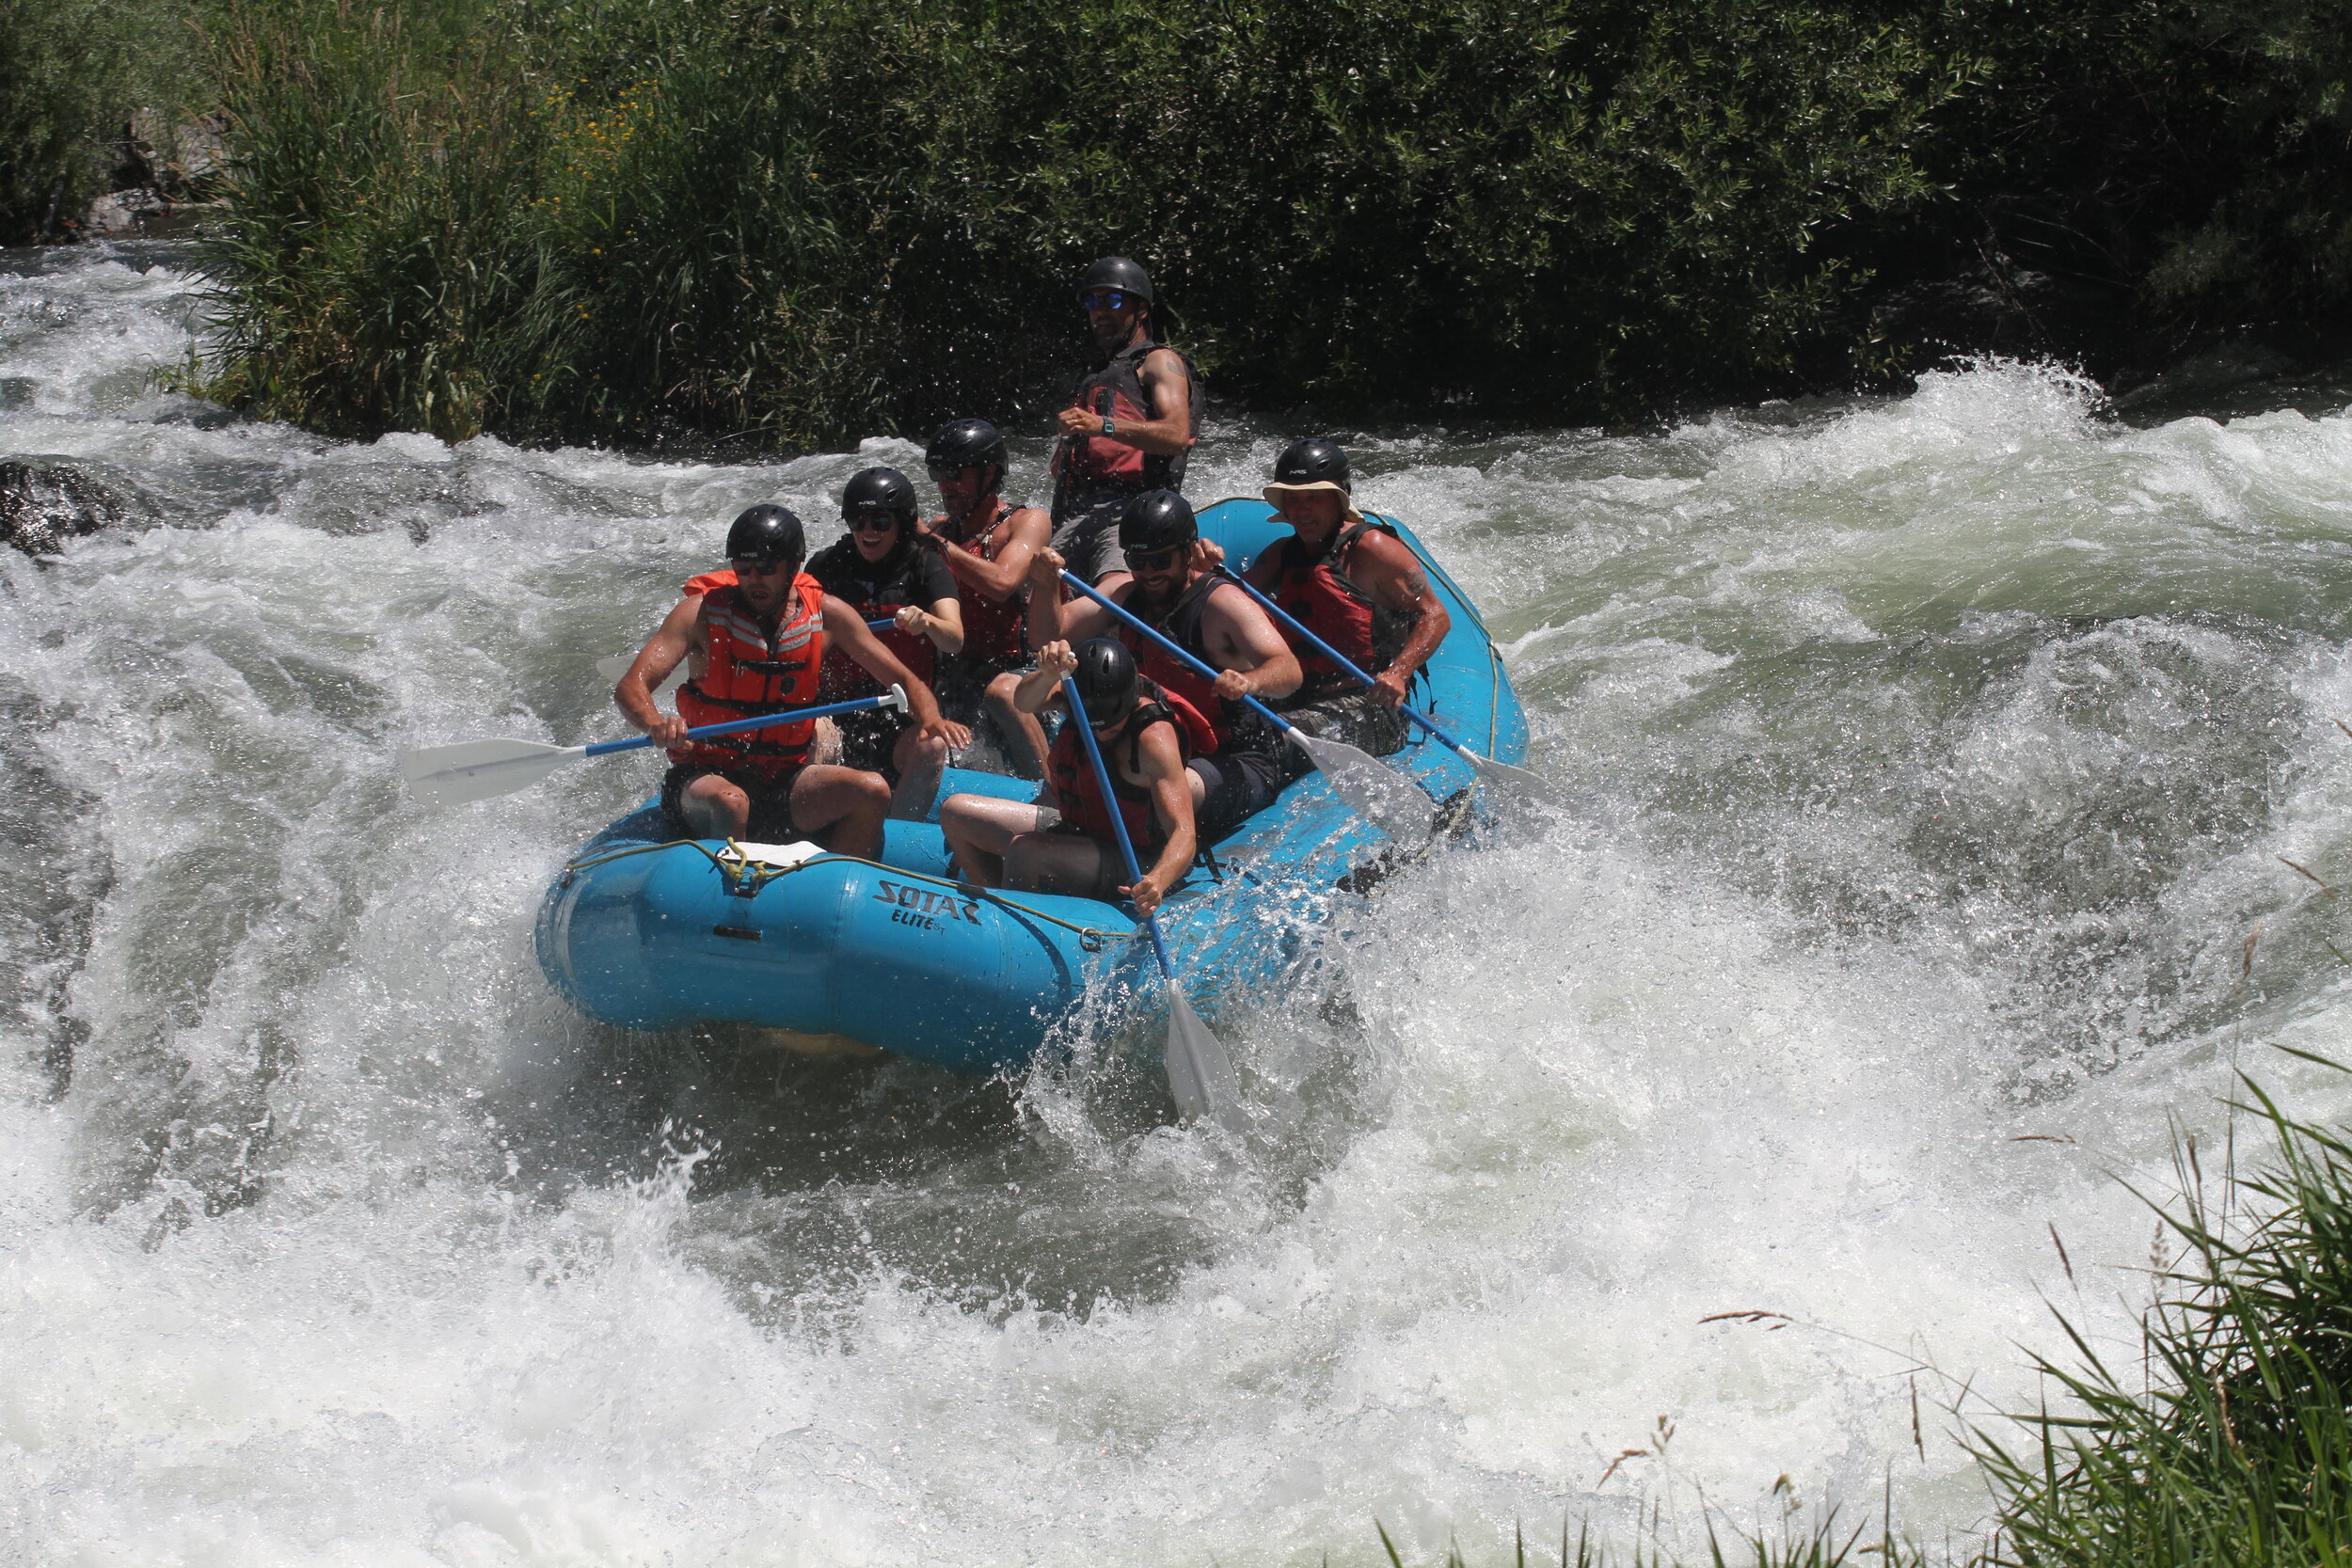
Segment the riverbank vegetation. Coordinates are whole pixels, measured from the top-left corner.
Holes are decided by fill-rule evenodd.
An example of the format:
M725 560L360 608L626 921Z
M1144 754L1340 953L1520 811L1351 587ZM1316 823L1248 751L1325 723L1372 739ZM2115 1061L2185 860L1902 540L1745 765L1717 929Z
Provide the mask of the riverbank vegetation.
M1506 7L1475 0L1373 0L1336 10L1254 0L1115 0L1073 10L958 0L903 8L855 1L197 0L178 51L231 123L233 207L204 258L224 285L225 333L196 384L250 410L340 433L400 428L622 442L681 434L752 449L807 448L976 410L1036 420L1077 352L1071 278L1091 255L1124 250L1155 269L1171 329L1224 396L1339 419L1639 419L1686 403L1889 381L1953 349L2061 354L2121 373L2230 334L2332 344L2352 325L2351 13L2310 0L2015 6L2000 0L1704 0L1670 8L1618 0ZM89 0L0 0L0 55L72 33ZM26 65L56 127L90 120L67 100L123 72L94 60L79 73ZM19 233L40 200L42 176L11 176ZM24 137L25 171L59 162Z

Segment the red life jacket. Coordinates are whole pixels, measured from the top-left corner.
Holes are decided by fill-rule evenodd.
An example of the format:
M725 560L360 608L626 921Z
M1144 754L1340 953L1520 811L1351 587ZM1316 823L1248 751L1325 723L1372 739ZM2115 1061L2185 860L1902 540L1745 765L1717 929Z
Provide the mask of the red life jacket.
M1107 413L1117 426L1161 417L1161 411L1138 374L1142 359L1164 346L1145 336L1128 345L1080 382L1070 405L1096 416L1095 435L1062 440L1054 463L1057 501L1085 499L1107 492L1139 493L1155 489L1181 489L1189 454L1185 451L1168 454L1148 453L1120 438L1101 436L1099 420ZM1198 432L1197 380L1188 360L1178 355L1188 391L1189 436Z
M811 558L807 569L827 592L854 608L861 622L895 615L898 610L912 603L928 611L931 604L922 596L919 551L906 541L880 563L868 562L858 552L853 540L846 538ZM885 691L885 687L837 647L827 654L822 689L827 701L847 700ZM875 631L875 635L926 686L933 684L937 652L928 634L904 632L893 627Z
M694 727L807 705L816 700L824 648L821 585L803 572L793 578L786 610L772 635L766 632L736 586L716 586L704 594L698 619L709 651L702 675L680 688L675 698L679 715ZM748 769L772 781L804 765L816 724L807 721L688 743L668 751L672 762L686 766Z
M1395 538L1394 531L1380 524L1360 521L1336 531L1324 549L1308 556L1295 534L1278 541L1271 548L1279 575L1268 597L1364 672L1375 676L1384 672L1403 650L1414 619L1375 602L1345 572L1345 561L1368 529L1376 527ZM1362 689L1355 679L1284 626L1283 634L1298 658L1305 677L1296 695L1284 701L1293 705Z
M1211 739L1201 747L1200 754L1217 754L1228 748L1246 710L1217 696L1212 680L1202 677L1158 644L1121 622L1111 632L1135 655L1140 673L1165 689L1182 698L1207 719ZM1220 583L1214 576L1201 578L1157 614L1138 602L1131 590L1120 606L1214 669L1217 667L1206 645L1202 624L1208 601Z
M1017 669L1027 661L1026 625L1027 589L1020 588L1001 601L992 598L981 587L958 576L959 598L964 627L963 657L999 671ZM1005 526L1017 509L998 499L996 515L989 528L976 537L958 538L955 542L984 560L993 562L1006 544Z
M1210 727L1198 709L1176 694L1162 690L1147 678L1138 682L1141 700L1118 733L1107 739L1096 736L1122 820L1140 865L1147 869L1168 837L1159 823L1150 790L1128 782L1123 770L1139 768L1140 739L1154 723L1172 724L1184 760L1198 754ZM1117 836L1077 726L1086 722L1083 713L1067 716L1048 755L1047 771L1062 818L1086 835L1110 846Z

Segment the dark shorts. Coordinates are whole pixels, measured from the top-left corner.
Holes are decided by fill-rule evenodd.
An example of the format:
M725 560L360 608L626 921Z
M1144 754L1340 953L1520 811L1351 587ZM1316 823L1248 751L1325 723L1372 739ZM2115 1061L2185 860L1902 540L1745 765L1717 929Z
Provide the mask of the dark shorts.
M1203 839L1219 837L1274 801L1284 783L1282 761L1276 751L1252 749L1225 751L1214 756L1193 758L1186 767L1200 777L1206 794L1197 814L1200 832ZM1295 752L1298 749L1278 739L1275 743L1281 751Z
M838 765L850 768L880 773L895 786L898 781L898 771L892 758L898 740L912 722L911 717L894 710L870 709L835 716L834 720L843 742Z
M1065 558L1069 570L1092 586L1111 573L1129 570L1118 539L1120 518L1134 495L1116 491L1070 503L1055 527L1050 546Z
M1368 693L1360 689L1328 696L1279 711L1286 721L1309 735L1352 745L1373 756L1388 756L1402 749L1407 736L1406 721L1398 712L1374 705ZM1283 744L1279 759L1285 783L1302 776L1313 767L1299 747Z
M747 768L724 768L688 765L672 765L662 779L660 804L674 829L683 836L692 833L683 817L679 803L685 787L696 779L712 774L722 775L745 792L751 805L744 836L751 842L778 844L790 842L799 836L791 819L790 794L802 769L792 768L769 781Z
M1074 895L1114 903L1119 901L1118 889L1129 884L1116 842L1093 840L1099 851L1098 868L1093 887ZM1078 828L1065 821L1058 821L1042 831L1053 833L1087 837ZM1140 864L1144 850L1139 847L1137 852Z
M960 657L943 662L933 686L934 695L944 717L968 726L978 723L989 683L1009 669L992 662Z

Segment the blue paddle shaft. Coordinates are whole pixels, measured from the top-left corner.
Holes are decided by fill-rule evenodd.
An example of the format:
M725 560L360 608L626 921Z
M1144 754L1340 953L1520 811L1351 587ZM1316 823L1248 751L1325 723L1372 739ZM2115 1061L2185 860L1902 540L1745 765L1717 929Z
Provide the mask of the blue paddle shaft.
M1066 673L1062 679L1063 696L1068 708L1068 722L1074 726L1080 736L1109 817L1131 888L1141 879L1141 874L1106 764L1095 737L1073 679ZM1155 919L1146 914L1140 918L1152 942L1160 970L1171 987L1175 984L1170 964Z
M1059 574L1065 582L1096 602L1120 621L1139 632L1204 678L1214 683L1219 673L1160 632L1067 570ZM1279 733L1289 734L1294 727L1253 696L1244 696L1241 701L1275 726Z
M1285 611L1272 598L1238 574L1220 566L1219 576L1242 589L1288 629L1295 633L1320 654L1368 689L1376 684L1374 678ZM1399 704L1400 711L1454 752L1466 753L1467 749L1419 710L1408 705Z
M749 718L690 729L685 733L684 739L696 740L759 729L784 723L815 720L879 706L895 702L889 693L830 705ZM586 747L582 755L593 757L653 746L650 736L599 743Z

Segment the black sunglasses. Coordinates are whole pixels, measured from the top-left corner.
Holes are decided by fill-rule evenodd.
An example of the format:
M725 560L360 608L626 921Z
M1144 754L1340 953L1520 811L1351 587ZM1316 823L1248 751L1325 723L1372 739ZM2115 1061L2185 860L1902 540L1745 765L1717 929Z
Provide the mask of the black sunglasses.
M1157 571L1175 564L1188 553L1188 546L1172 546L1157 550L1146 551L1125 551L1125 557L1131 570Z
M878 532L887 531L898 526L898 519L894 514L861 514L850 519L850 527L856 532Z

